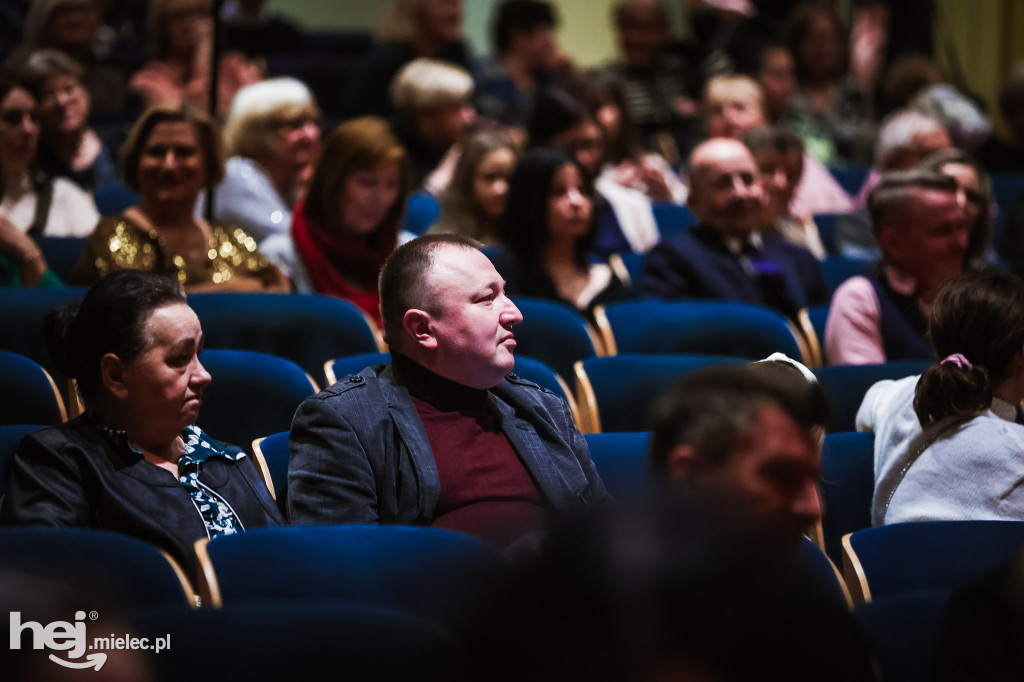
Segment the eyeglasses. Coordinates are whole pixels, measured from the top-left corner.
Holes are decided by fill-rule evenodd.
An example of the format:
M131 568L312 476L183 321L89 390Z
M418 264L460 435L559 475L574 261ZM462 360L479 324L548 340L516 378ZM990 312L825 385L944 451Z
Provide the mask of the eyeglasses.
M309 113L303 113L290 116L279 116L271 119L273 127L287 131L292 131L300 129L311 124L319 127L321 119L317 116Z
M0 121L9 126L14 127L21 125L23 121L26 117L34 124L38 123L38 116L35 110L25 109L8 109L10 110L0 111Z

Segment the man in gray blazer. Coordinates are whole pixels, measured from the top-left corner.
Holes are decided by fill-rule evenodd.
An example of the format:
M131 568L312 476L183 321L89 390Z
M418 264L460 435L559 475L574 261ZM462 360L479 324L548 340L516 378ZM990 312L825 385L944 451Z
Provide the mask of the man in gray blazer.
M387 523L426 525L468 532L501 548L547 527L553 519L574 514L610 500L568 408L560 397L512 374L516 344L513 327L522 321L522 314L504 292L504 282L474 241L452 235L433 235L408 242L393 253L380 274L380 294L385 338L391 349L393 361L346 378L301 404L291 426L288 504L292 523Z

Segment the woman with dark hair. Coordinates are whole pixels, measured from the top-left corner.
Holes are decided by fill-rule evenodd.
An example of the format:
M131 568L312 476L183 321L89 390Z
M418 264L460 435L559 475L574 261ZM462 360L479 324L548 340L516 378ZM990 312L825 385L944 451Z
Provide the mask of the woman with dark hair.
M956 148L950 148L933 153L921 162L920 168L944 174L954 178L957 182L959 195L970 227L968 243L965 255L965 265L982 265L987 261L993 230L993 218L992 213L993 197L990 179L987 173L968 153Z
M857 416L857 429L875 431L875 489L872 511L873 525L912 521L943 520L1024 520L1024 427L1015 422L1017 407L1024 398L1024 280L994 269L966 272L942 287L929 314L929 337L939 360L918 377L882 381L868 390Z
M833 143L837 158L818 158L825 164L834 165L842 161L871 164L876 127L872 97L866 84L860 84L850 71L850 54L847 31L835 10L822 3L806 2L793 9L786 22L786 43L794 59L797 87L791 99L792 110L798 116L812 119L822 134ZM825 151L811 148L812 152Z
M317 293L344 298L356 304L377 323L381 323L377 280L380 268L399 242L399 231L411 185L411 175L408 156L384 119L362 116L339 125L327 139L311 180L306 200L295 205L290 235L273 235L263 242L262 248L291 278L300 293Z
M3 161L3 194L0 206L0 217L7 219L23 232L33 235L62 236L86 236L94 229L99 216L92 199L78 187L64 178L50 178L40 172L35 163L40 133L37 101L27 88L0 74L0 157Z
M528 152L521 158L511 180L507 210L501 224L501 246L490 255L497 271L506 279L506 294L561 300L582 311L590 311L594 305L628 297L628 275L604 262L594 262L589 258L596 233L594 208L595 194L584 173L570 157L560 150L536 149Z
M105 217L90 236L85 249L70 277L72 283L89 285L108 272L126 268L149 270L174 279L189 291L290 291L288 280L257 248L256 241L242 229L212 224L194 216L199 192L220 182L224 175L224 163L219 130L210 117L186 105L173 107L154 107L143 114L132 129L121 151L121 174L126 187L140 194L140 202L117 215Z
M36 431L24 438L12 463L0 520L5 525L97 528L125 533L165 549L191 574L194 563L193 543L200 538L231 534L258 527L285 523L255 464L239 449L208 438L195 424L210 377L198 359L203 347L202 328L178 284L169 278L138 270L121 270L102 279L90 288L82 300L48 314L44 330L47 345L58 369L76 380L87 411L65 424Z
M430 233L452 233L470 237L487 245L498 241L498 224L506 208L510 178L516 165L518 150L510 134L499 131L481 131L471 135L462 146L462 150L453 172L451 180L441 197L439 221L431 228Z

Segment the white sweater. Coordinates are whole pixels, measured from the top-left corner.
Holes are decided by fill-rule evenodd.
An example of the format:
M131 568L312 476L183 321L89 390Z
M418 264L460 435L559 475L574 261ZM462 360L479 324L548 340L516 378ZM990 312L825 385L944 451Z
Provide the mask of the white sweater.
M989 409L963 423L952 417L922 429L913 408L914 392L919 376L896 380L883 380L869 389L858 412L856 421L858 431L875 431L875 490L872 508L872 525L931 520L1024 520L1024 427L1015 423L1015 406L996 398ZM914 461L914 455L923 448L923 452Z

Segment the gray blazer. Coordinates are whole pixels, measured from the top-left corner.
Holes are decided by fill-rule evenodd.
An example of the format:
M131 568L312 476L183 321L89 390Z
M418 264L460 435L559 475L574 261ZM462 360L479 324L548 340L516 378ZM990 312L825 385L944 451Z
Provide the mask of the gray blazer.
M351 523L430 524L441 492L436 464L414 404L392 365L371 367L342 380L300 404L291 426L288 484L289 519L294 523L340 524ZM558 516L567 516L611 500L590 458L589 449L563 400L553 393L510 373L501 384L487 393L499 417L501 429L531 475L542 495Z

